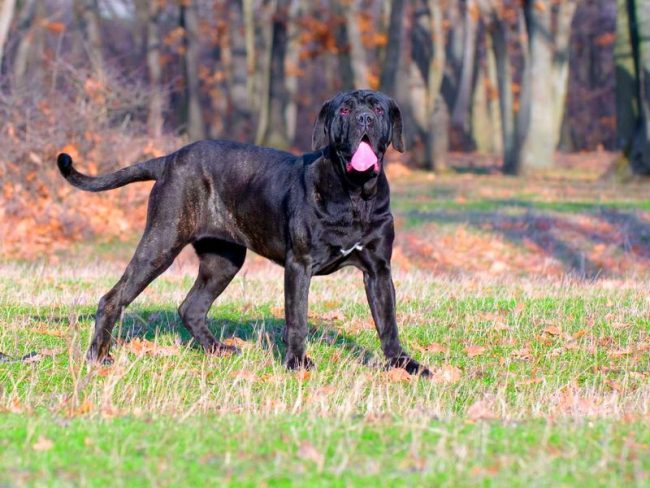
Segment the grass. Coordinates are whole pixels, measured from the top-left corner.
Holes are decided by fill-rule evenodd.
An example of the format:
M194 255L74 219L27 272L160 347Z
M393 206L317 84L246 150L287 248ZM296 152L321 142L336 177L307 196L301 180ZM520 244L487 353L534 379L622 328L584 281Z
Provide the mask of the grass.
M210 326L216 335L241 347L240 356L208 357L194 346L174 311L192 285L194 266L182 261L150 286L126 312L115 332L114 366L88 368L83 360L98 298L118 279L122 265L103 258L99 259L64 258L56 265L5 262L0 265L0 352L13 358L29 355L26 361L0 362L0 485L165 486L191 485L297 486L415 486L503 485L646 486L650 481L650 287L644 276L614 276L582 281L570 273L560 277L476 272L434 274L398 264L395 277L401 338L406 348L435 371L433 381L409 377L399 370L385 371L358 272L346 271L314 280L311 291L309 353L318 367L308 374L286 371L282 366L282 270L253 258L211 309ZM456 212L469 212L456 199L485 199L482 193L467 198L466 177L423 184L407 180L394 189L398 219L408 215L408 199L425 201L432 190L450 188L444 205ZM501 204L509 179L492 186L494 211L509 211ZM539 187L524 189L531 206L547 198L535 192ZM585 208L553 208L573 215ZM586 187L581 198L590 199ZM631 209L641 219L644 212Z

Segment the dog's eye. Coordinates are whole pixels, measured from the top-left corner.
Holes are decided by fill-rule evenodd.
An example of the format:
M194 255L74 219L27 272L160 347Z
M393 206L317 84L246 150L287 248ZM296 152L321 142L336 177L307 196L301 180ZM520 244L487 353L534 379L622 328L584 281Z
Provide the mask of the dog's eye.
M345 116L349 115L350 111L351 110L347 107L343 107L341 108L340 109L340 114L344 116Z
M374 111L375 113L380 115L384 113L384 109L382 107L378 106L377 105L374 109Z

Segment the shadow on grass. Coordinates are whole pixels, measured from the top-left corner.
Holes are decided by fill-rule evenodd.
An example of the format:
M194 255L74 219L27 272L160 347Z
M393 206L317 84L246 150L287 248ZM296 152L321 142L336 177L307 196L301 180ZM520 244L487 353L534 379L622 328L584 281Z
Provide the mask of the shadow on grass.
M551 206L544 208L535 203L519 200L498 200L493 202L498 208L486 210L450 209L444 208L427 211L413 210L404 213L410 222L445 224L466 224L484 231L500 234L512 243L521 246L531 243L544 255L551 256L561 262L566 271L579 279L592 280L616 276L618 272L615 261L596 261L590 257L596 246L612 246L615 251L635 260L645 266L650 265L650 223L639 217L635 209L627 210L591 204L564 204L562 209ZM523 213L513 214L507 210L514 208L525 208ZM563 216L562 212L568 210L572 214Z
M259 343L265 350L270 351L279 362L283 361L287 349L283 339L284 320L273 317L261 317L253 319L234 320L228 319L208 319L208 328L218 340L222 341L232 338L238 338L251 343ZM178 336L183 344L202 351L201 347L197 344L182 323L180 318L175 310L142 309L135 313L126 313L121 324L117 325L113 335L118 340L127 343L136 338L152 340L161 335L169 334ZM308 343L323 343L333 347L341 349L364 365L370 365L375 357L375 353L358 344L353 338L325 324L317 324L309 323Z

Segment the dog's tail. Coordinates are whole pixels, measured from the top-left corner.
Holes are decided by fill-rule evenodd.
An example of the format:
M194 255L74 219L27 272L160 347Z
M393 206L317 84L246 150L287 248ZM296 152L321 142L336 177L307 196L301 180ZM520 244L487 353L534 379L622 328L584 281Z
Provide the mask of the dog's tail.
M94 177L83 174L77 171L73 166L73 162L71 156L65 153L58 154L57 162L58 168L63 177L72 185L85 191L96 192L118 188L133 182L155 180L160 178L164 169L165 163L165 157L156 158L124 168L109 174Z

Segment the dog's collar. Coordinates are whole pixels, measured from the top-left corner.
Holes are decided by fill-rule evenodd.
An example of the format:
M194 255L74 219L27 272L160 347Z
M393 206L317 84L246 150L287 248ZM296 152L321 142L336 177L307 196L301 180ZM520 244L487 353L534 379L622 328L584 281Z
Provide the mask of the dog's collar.
M346 256L356 250L361 251L363 248L360 241L356 243L353 246L348 249L341 248L340 251L343 256Z

